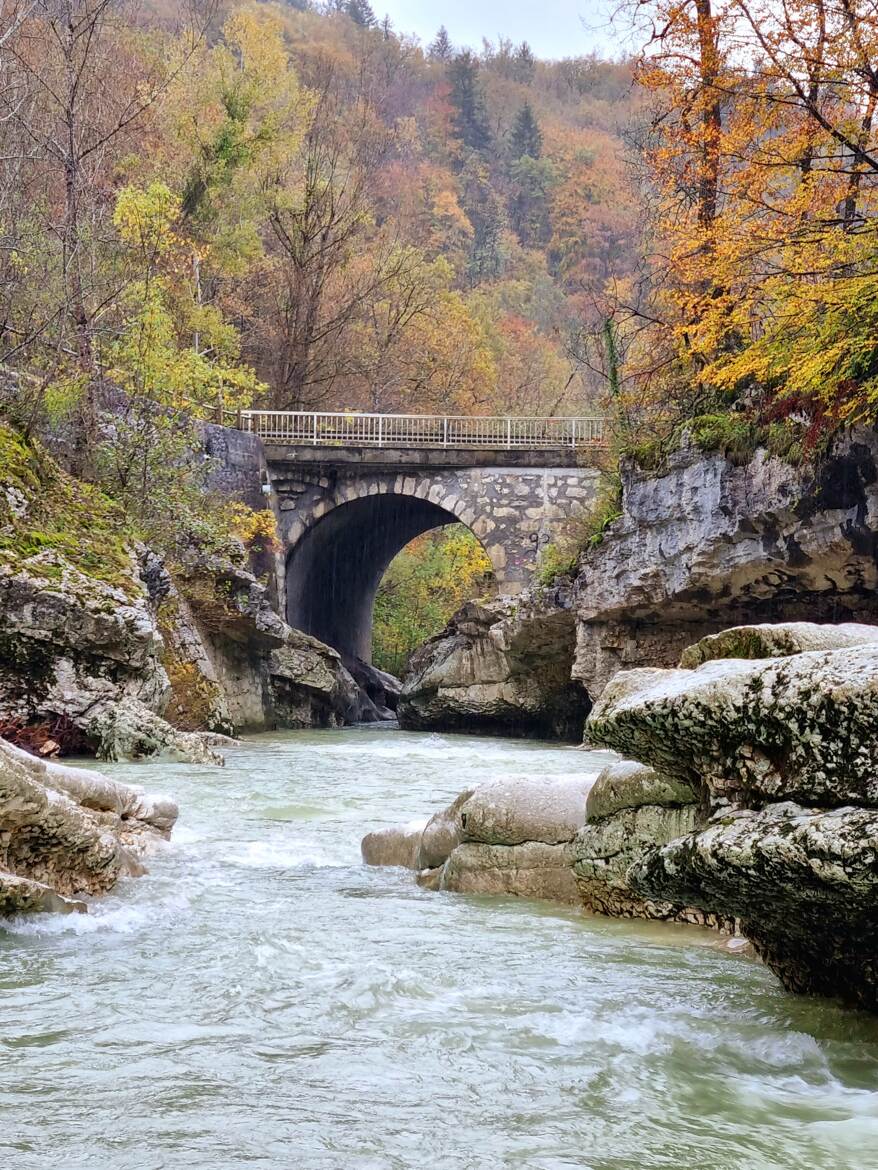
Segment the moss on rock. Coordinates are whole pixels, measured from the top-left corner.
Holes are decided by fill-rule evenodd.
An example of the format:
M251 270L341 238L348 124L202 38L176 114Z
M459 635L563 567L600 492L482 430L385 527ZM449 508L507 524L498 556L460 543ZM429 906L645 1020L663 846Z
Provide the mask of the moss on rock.
M123 511L98 488L68 475L42 447L28 442L8 426L0 423L0 563L14 568L40 557L40 575L49 580L63 580L65 562L84 574L124 590L129 595L141 592L131 551L133 536ZM48 551L59 554L54 558L43 556Z

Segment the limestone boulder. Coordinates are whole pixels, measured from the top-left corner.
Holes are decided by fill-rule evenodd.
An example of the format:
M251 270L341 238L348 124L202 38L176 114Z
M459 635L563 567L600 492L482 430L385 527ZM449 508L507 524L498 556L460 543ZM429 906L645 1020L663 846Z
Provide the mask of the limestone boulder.
M366 863L403 865L416 870L418 884L430 890L460 893L505 894L570 903L577 899L571 841L585 819L585 804L590 778L502 781L462 792L453 803L433 816L423 827L405 826L367 835L361 845Z
M639 763L625 760L605 766L588 793L586 808L587 823L578 831L573 843L573 871L584 908L590 912L612 916L670 920L715 925L702 911L680 902L643 897L632 888L629 878L630 867L652 851L671 840L689 832L704 820L700 790L685 781L660 773Z
M859 623L824 624L809 622L788 622L784 623L736 626L715 634L706 636L684 650L680 659L680 667L692 669L710 660L727 658L760 659L788 656L810 651L833 650L878 643L878 626Z
M509 846L538 842L552 845L569 842L586 820L586 797L592 782L589 776L566 779L501 781L479 786L459 809L463 842Z
M402 683L397 677L357 658L345 658L344 663L354 681L356 689L355 702L352 711L351 722L369 723L395 720Z
M473 794L472 789L461 792L452 804L436 813L425 822L413 822L406 825L389 827L366 835L361 842L361 850L364 862L373 865L397 865L423 872L438 872L463 838L461 811Z
M473 795L474 789L463 790L450 806L433 815L428 821L421 835L415 866L419 871L436 870L444 864L453 851L463 841L463 828L461 812Z
M88 909L86 903L80 900L63 897L47 885L0 870L0 916L7 917L35 913L87 913Z
M741 930L788 989L842 999L876 1012L878 1005L878 809L845 807L830 809L809 808L782 801L757 810L744 809L719 811L707 826L677 838L643 856L630 870L631 885L644 897L677 901L741 920Z
M518 845L500 845L465 843L456 847L442 869L438 884L438 890L463 894L508 895L575 905L578 899L577 887L571 868L573 859L571 843L551 844L540 841L529 841Z
M571 864L584 908L591 912L612 916L685 921L699 921L699 915L690 912L687 903L678 900L644 897L632 888L628 874L631 866L658 847L691 831L699 821L697 805L691 804L678 807L651 805L622 808L606 818L589 822L578 833L573 844Z
M168 837L176 818L176 805L169 798L152 796L139 789L121 785L98 773L68 768L31 756L0 739L0 912L15 913L30 910L84 910L76 896L107 892L121 876L137 876L145 871L139 859L158 838Z
M605 767L588 790L585 811L588 822L607 818L623 810L639 808L643 806L676 807L698 804L701 798L698 788L680 778L657 772L648 766L629 760L621 760Z
M217 746L233 744L234 740L217 733L180 731L136 699L125 698L104 705L90 716L85 726L98 758L109 761L134 760L165 755L187 763L223 765L223 756L216 750Z
M272 709L277 722L283 727L338 727L356 720L360 698L358 687L336 651L308 635L288 627L283 645L271 651L269 667Z
M361 854L365 864L375 866L396 866L414 870L418 868L418 856L425 822L415 822L407 825L389 827L375 831L364 836L361 842Z
M44 739L53 739L63 751L89 752L107 760L130 759L167 752L195 762L222 762L203 735L179 730L163 717L173 690L165 667L167 646L158 626L157 606L149 591L157 584L157 558L141 547L131 551L130 578L117 585L83 573L54 551L0 566L0 719L21 741L38 747Z
M705 782L713 797L743 801L792 799L823 804L878 804L878 776L873 765L878 749L878 645L869 643L840 650L814 651L764 660L716 659L693 670L636 670L616 675L590 716L587 733L590 740L684 780Z
M538 590L517 599L504 599L490 605L468 603L453 618L445 630L414 653L398 704L399 723L405 728L470 731L579 740L589 704L587 696L571 678L574 644L574 619L567 590Z
M173 691L166 715L182 730L228 733L269 728L339 727L356 721L364 696L334 649L281 621L274 609L271 591L246 568L215 556L198 559L176 580L166 579L155 597L166 647L165 660Z
M160 713L169 694L169 680L162 663L163 642L138 574L138 563L132 552L130 581L117 585L86 575L53 550L6 564L0 559L0 719L12 727L62 722L76 747L87 747L88 722L94 710L122 698L130 698ZM72 731L81 732L79 744Z

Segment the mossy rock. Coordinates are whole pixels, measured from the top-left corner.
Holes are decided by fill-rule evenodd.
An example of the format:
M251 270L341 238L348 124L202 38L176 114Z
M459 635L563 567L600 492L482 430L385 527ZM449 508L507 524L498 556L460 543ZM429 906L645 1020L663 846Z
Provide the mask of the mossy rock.
M65 562L87 576L122 589L129 596L141 593L131 549L133 537L123 511L97 487L83 482L66 473L42 447L27 442L9 426L0 423L0 562L14 569L40 555L40 573L55 580L63 579ZM48 551L58 553L56 561L41 556Z
M603 769L588 794L586 802L586 819L590 822L611 816L623 809L631 809L643 806L678 807L698 803L701 795L693 786L684 780L663 774L643 764L625 760L608 766Z
M681 668L693 669L708 661L719 659L746 659L755 660L785 657L804 652L836 650L878 642L878 627L857 623L845 623L837 625L802 622L760 624L732 627L719 633L706 636L683 651L680 661Z

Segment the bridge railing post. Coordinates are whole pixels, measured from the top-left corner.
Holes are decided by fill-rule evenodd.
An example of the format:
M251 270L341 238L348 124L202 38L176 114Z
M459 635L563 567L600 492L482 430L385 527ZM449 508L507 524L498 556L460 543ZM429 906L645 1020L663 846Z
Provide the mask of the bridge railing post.
M378 446L381 447L383 446L383 416L379 415L378 420Z
M317 446L318 440L318 425L317 414L316 412L312 414L313 436L313 444Z
M512 444L512 434L511 436L512 421L510 417L507 417L506 422L506 444L507 448L511 448Z

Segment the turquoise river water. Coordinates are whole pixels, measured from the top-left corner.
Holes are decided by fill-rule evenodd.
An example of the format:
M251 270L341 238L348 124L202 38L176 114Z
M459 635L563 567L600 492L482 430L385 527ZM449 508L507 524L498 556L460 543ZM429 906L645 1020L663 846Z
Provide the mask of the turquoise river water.
M358 842L370 828L428 815L467 785L494 778L596 772L604 756L541 744L405 733L385 728L265 735L230 751L225 770L160 763L114 767L114 776L173 792L183 809L173 842L151 860L151 873L95 903L91 916L33 918L0 929L0 1166L14 1170L520 1170L878 1170L878 1022L832 1005L787 995L759 963L727 952L706 931L596 919L522 900L424 893L404 871L363 867Z

